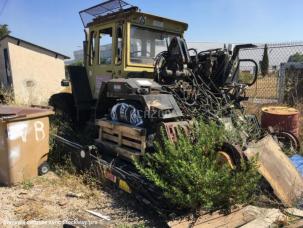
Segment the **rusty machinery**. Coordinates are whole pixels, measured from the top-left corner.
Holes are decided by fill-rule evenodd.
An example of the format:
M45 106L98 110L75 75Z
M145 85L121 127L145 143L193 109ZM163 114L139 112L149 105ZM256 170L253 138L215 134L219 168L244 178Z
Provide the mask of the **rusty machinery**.
M62 86L71 86L72 93L55 94L50 99L50 103L56 111L64 114L78 124L85 123L92 123L99 128L95 146L84 146L57 135L57 141L76 150L73 154L73 161L78 168L83 169L94 167L94 171L97 176L102 175L129 193L133 193L138 198L156 208L163 207L163 199L160 193L162 192L137 173L132 163L133 158L139 158L146 153L153 152L155 139L159 138L159 133L162 126L170 140L177 140L176 128L181 127L187 131L193 118L202 117L207 121L212 120L222 124L239 124L239 112L241 121L253 121L258 131L256 118L245 115L240 101L246 100L245 89L257 81L258 65L253 59L239 59L239 49L254 47L250 44L236 46L232 49L228 48L216 49L199 52L193 48L189 50L183 36L188 24L152 15L143 13L136 7L132 6L121 0L111 0L80 12L85 29L84 54L84 66L72 66L68 67L69 75L69 80L62 80ZM241 157L241 145L232 145L226 144L222 150L222 154L230 163L235 164L239 162ZM245 83L239 83L239 72L240 62L250 62L254 68L254 73L250 81ZM249 140L249 132L245 140Z

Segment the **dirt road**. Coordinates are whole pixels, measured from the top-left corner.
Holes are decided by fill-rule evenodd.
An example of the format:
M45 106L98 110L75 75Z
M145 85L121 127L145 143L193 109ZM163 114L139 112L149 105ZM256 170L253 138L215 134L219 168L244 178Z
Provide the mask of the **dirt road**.
M30 227L36 227L30 224L34 222L38 224L48 223L47 227L62 227L63 224L71 224L77 220L76 224L99 224L91 227L144 227L147 225L156 226L165 224L156 218L156 215L149 214L129 196L117 190L107 189L100 190L96 187L92 187L84 183L82 178L68 174L60 175L50 172L49 174L21 184L12 188L0 187L0 222L1 226L10 227L18 222L23 225L26 220ZM86 212L86 210L91 210L104 216L106 219L99 218Z

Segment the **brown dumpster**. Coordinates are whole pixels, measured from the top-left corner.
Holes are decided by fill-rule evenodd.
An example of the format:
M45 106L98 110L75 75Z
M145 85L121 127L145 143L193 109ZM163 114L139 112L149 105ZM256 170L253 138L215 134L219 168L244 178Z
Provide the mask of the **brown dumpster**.
M5 106L0 105L0 183L8 186L16 184L37 176L39 168L43 170L39 172L46 172L45 167L48 156L49 148L49 116L54 113L49 109Z

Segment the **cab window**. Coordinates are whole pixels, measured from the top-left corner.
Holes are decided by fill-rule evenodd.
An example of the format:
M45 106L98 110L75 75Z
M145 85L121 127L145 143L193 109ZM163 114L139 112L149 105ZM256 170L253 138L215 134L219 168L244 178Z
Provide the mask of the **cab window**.
M112 54L113 46L112 34L113 30L112 28L108 28L100 30L99 35L99 64L112 64L112 60L113 58Z
M130 60L131 63L137 63L142 64L153 65L155 57L162 51L166 51L169 44L174 35L164 32L146 28L143 28L133 25L131 27L131 38L130 43L131 47Z

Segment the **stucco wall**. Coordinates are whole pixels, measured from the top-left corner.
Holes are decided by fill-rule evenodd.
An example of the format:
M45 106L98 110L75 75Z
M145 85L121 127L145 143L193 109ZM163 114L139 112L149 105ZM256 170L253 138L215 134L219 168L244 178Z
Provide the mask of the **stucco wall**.
M60 92L62 88L60 84L61 80L65 78L65 69L63 57L59 56L56 58L54 53L50 53L37 47L24 43L17 44L17 41L13 40L8 42L8 46L13 80L13 85L16 103L25 104L47 104L49 98L52 94Z

